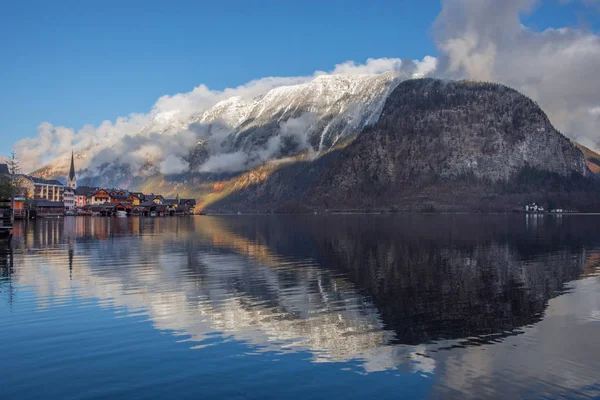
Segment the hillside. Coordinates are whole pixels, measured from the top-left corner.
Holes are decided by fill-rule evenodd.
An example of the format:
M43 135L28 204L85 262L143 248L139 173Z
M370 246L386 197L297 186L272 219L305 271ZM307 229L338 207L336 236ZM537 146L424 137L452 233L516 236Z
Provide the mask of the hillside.
M578 143L574 142L574 143L582 152L585 158L588 167L592 173L596 175L600 175L600 155L592 150Z

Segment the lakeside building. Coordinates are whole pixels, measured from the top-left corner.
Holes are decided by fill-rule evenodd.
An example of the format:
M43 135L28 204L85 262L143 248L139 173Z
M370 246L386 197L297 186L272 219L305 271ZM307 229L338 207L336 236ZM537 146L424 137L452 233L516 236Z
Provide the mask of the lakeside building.
M59 201L52 201L41 199L33 201L34 205L35 213L37 217L56 217L64 215L64 203Z
M128 197L127 198L127 202L131 203L134 206L139 206L141 203L143 199L142 198L139 194L134 193L130 193Z
M99 189L93 193L89 194L87 198L87 204L92 205L98 205L106 203L110 203L110 194L104 189Z
M22 192L20 195L37 200L46 200L56 202L63 202L65 186L59 180L49 180L33 177L26 175L19 175L18 182Z
M72 210L75 209L76 205L76 197L75 190L67 185L64 190L63 200L64 208L68 210Z
M13 200L13 210L14 218L17 219L27 219L29 216L29 209L26 205L26 199L23 197L15 197Z
M78 187L77 187L75 191L76 203L76 207L80 208L88 204L88 198L89 198L91 194L95 193L101 189L97 187L80 186Z

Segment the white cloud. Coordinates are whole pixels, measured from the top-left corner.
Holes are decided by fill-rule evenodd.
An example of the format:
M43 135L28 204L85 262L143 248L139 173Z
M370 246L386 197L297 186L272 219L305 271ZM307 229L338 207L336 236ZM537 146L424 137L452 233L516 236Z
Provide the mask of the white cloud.
M600 37L590 32L568 28L549 29L542 31L536 31L521 25L521 15L530 12L540 3L535 0L445 0L443 4L443 9L434 25L434 30L437 44L443 54L439 61L439 74L450 77L499 82L518 89L538 102L558 129L569 136L590 145L597 143L600 136L597 117L589 113L588 109L600 106L600 81L597 76L600 65Z
M222 152L221 145L233 130L228 126L215 124L209 127L198 124L188 125L192 117L198 116L221 101L235 97L248 101L266 93L273 88L304 83L324 74L376 74L394 70L410 69L419 75L428 74L435 68L435 58L427 57L421 61L403 60L395 58L368 59L365 64L349 61L336 65L331 72L316 71L313 75L294 77L268 77L251 81L243 85L218 91L209 89L206 85L200 85L189 92L163 96L158 99L148 114L133 114L110 121L105 121L97 127L86 125L77 132L73 129L44 122L38 128L38 136L17 141L15 148L25 171L32 171L58 158L65 159L74 150L85 154L78 163L79 168L99 168L108 163L120 163L129 165L136 171L150 159L163 171L180 171L183 167L183 161L198 140L211 138L207 145L212 156L202 170L213 167L217 170L232 171L242 169L258 160L265 160L280 149L271 141L263 151L251 156L240 154L227 157L228 162L223 164L216 153ZM166 159L171 155L177 156L178 164L174 158ZM304 139L298 137L301 146ZM292 121L290 126L299 121Z
M242 151L220 154L211 156L200 168L200 172L235 172L245 169L248 161L248 155Z
M359 64L353 61L347 61L341 64L337 64L332 72L334 74L352 75L365 74L378 74L394 70L399 70L402 65L402 60L398 58L380 58L378 59L368 58L365 64Z
M175 174L179 174L185 172L189 170L189 163L177 156L170 154L160 163L160 173L166 175Z

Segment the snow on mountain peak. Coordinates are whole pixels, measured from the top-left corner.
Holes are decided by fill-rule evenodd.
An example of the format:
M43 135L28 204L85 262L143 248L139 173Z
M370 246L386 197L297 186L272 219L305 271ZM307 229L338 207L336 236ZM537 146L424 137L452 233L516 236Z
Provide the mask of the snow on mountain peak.
M124 135L122 142L113 143L109 152L99 149L96 155L90 153L89 167L85 174L104 173L107 163L127 164L127 169L134 176L146 175L148 168L158 169L170 155L170 160L177 158L178 165L189 164L191 169L206 171L237 171L250 168L259 163L305 151L318 153L332 147L343 137L359 133L362 128L377 121L388 94L396 87L400 80L395 72L378 74L359 74L349 75L339 74L319 75L309 80L295 84L277 86L257 96L258 91L248 91L255 94L252 98L238 95L223 98L223 92L220 100L212 105L193 99L190 103L176 98L166 98L136 133ZM226 154L228 163L216 161ZM143 159L137 160L137 154L144 154Z

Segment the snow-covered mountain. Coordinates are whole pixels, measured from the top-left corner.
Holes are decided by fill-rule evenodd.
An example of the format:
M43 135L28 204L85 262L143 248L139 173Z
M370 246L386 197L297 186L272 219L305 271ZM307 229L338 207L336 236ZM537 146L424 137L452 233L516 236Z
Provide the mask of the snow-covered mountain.
M199 108L195 113L159 112L152 114L147 122L134 132L127 132L109 147L103 142L93 143L75 154L86 168L79 173L91 184L126 185L149 175L194 172L222 173L248 170L266 161L301 153L319 154L334 146L346 137L358 134L364 127L377 121L387 97L400 81L395 72L379 74L357 75L322 75L302 84L277 87L255 98L229 97L206 109ZM64 156L35 172L39 176L61 178L67 174L69 157ZM154 144L160 151L153 149Z
M205 124L210 124L220 121L235 129L234 148L253 148L259 143L265 127L274 128L273 134L278 134L277 127L291 119L297 119L308 113L314 116L313 122L301 128L307 128L307 134L315 151L326 149L348 134L355 134L366 125L376 123L387 96L398 84L393 72L377 75L322 75L305 84L275 88L264 95L250 101L245 101L239 97L233 97L219 103L193 121Z

